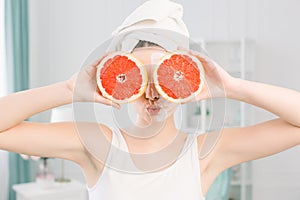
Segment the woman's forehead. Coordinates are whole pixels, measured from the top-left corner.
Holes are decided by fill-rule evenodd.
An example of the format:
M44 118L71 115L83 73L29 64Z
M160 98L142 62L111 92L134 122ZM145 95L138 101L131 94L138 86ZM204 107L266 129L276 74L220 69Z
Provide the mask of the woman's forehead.
M137 48L131 53L136 57L144 64L153 64L158 62L167 52L166 50L160 47L152 46L150 47L143 47Z

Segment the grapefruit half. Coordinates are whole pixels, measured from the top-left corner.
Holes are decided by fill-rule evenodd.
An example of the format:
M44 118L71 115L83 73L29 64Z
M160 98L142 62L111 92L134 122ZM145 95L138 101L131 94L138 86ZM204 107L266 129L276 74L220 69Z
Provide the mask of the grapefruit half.
M195 96L201 92L203 86L204 74L201 63L198 59L191 55L184 53L170 53L163 57L154 70L153 78L154 80L155 86L160 95L169 101L177 103L184 103L192 100Z
M106 56L97 67L96 79L98 87L103 96L117 103L128 103L136 99L141 96L144 92L146 88L148 79L146 70L138 59L127 53L116 52L116 53Z

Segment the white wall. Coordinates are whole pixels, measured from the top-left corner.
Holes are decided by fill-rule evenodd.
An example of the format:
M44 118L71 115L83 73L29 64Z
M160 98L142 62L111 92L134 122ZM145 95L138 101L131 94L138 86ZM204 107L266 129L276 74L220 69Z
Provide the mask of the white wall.
M255 40L257 53L256 77L257 81L269 83L287 87L300 91L300 82L298 77L300 62L298 52L300 52L300 27L299 23L300 15L299 9L300 1L296 0L275 1L271 0L187 0L178 0L184 7L185 11L184 18L193 38L216 39L235 39L245 36ZM77 71L90 51L102 42L109 38L110 34L134 8L144 1L140 0L132 0L128 1L122 0L42 0L30 0L30 46L31 88L67 79L72 74ZM267 158L258 160L253 163L254 200L300 199L300 176L300 161L299 156L300 148L296 147L280 154ZM256 121L262 121L274 117L265 111L257 109ZM45 112L36 119L43 121L49 120L49 113Z
M125 1L116 4L116 1L80 0L29 0L30 36L30 87L38 87L67 79L74 73L80 69L82 63L93 49L103 42L109 39L111 33L118 24L120 24L123 18L142 2L140 1L132 1L129 5L125 5ZM67 161L66 164L67 177L72 177L83 182L84 178L78 166L72 163ZM32 118L33 120L46 121L50 121L50 111L47 111ZM56 172L60 172L59 161L53 161L53 166Z
M298 20L300 16L299 10L300 2L295 0L281 1L264 0L259 2L257 9L253 10L250 14L258 19L256 28L255 39L257 43L257 80L291 88L300 91L300 83L298 75L300 71L300 59L298 55L300 48L300 28ZM254 178L254 200L273 199L290 199L292 200L300 198L300 187L299 183L300 173L300 160L299 158L300 148L296 147L280 154L254 162L254 168L253 172ZM258 111L258 119L262 120L269 115Z

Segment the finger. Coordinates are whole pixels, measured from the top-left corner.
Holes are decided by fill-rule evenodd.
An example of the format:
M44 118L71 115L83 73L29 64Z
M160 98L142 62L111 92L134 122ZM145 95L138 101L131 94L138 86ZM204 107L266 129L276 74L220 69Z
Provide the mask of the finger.
M205 54L203 53L192 50L188 50L182 47L178 47L177 49L188 53L189 55L193 56L200 61L202 65L205 72L208 73L216 71L218 64L213 60Z
M103 59L109 55L110 54L112 53L110 52L105 53L101 58L100 58L93 63L93 67L94 65L95 67L99 65Z
M100 58L96 60L92 63L88 65L85 67L88 71L96 69L97 66L101 63L104 58L108 56L111 52L108 52L106 53L100 57Z
M120 110L120 108L121 108L119 104L113 102L111 105L117 109Z
M116 107L114 108L120 109L120 105L116 103L111 100L99 95L98 95L95 97L95 101L106 105Z
M98 66L100 64L102 60L110 54L112 53L110 52L108 52L103 55L93 63L90 65L95 67Z
M208 63L213 62L213 60L205 54L200 52L197 52L193 50L184 48L182 47L178 47L177 49L181 51L183 51L198 58L201 62L201 63L204 62Z
M108 56L111 52L109 52L105 53L105 54L101 56L102 57L98 59L91 64L85 67L84 68L84 69L87 73L88 75L92 75L94 74L96 70L98 65L101 63L104 58Z

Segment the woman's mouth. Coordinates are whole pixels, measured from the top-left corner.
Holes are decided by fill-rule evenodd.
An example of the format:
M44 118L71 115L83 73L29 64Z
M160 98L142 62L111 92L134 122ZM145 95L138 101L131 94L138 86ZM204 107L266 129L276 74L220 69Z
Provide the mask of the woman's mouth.
M159 110L160 112L160 107L156 105L151 105L147 107L146 106L147 111L150 115L154 115L158 114Z

